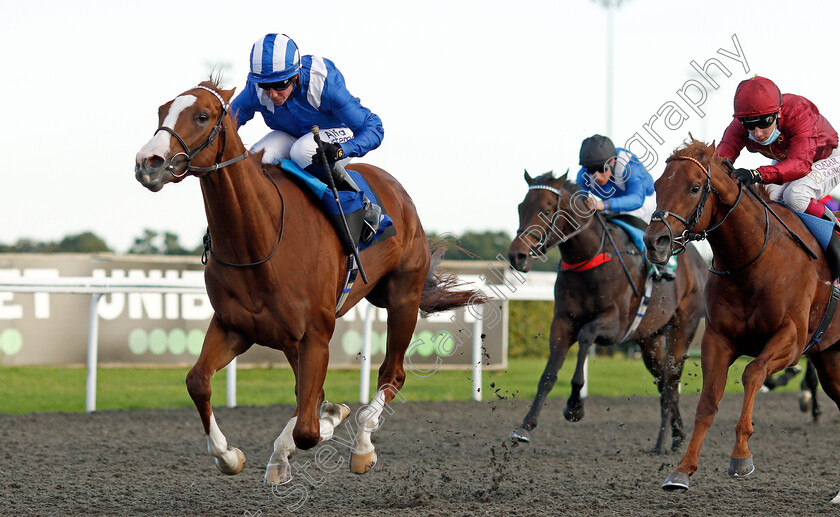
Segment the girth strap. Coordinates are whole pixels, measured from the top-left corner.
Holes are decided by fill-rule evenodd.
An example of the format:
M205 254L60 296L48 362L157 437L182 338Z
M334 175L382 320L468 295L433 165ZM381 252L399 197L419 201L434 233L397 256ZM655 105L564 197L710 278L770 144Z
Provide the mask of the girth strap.
M649 303L652 297L653 283L653 275L648 274L646 280L644 293L640 300L640 303L633 321L622 339L617 343L623 343L636 331L643 319L649 306Z
M348 267L343 288L339 293L335 312L337 315L346 301L351 291L356 279L359 269L354 255L348 255Z
M840 296L840 282L836 278L833 283L832 292L824 316L818 328L803 351L803 354L807 353L813 346L820 342L824 334L831 322L836 309L837 303Z

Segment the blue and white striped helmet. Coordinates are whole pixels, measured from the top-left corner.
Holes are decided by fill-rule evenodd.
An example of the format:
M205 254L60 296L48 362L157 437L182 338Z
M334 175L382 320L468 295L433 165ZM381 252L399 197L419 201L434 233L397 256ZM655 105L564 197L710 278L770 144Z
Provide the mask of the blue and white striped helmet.
M250 58L250 71L248 79L256 83L271 83L283 81L298 74L300 69L300 54L297 46L293 40L284 34L277 34L271 33L256 41L252 48Z

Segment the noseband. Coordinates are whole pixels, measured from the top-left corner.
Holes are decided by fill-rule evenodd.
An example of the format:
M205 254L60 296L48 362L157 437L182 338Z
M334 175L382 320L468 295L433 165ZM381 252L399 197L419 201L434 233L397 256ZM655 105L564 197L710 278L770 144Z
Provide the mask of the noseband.
M177 140L184 150L172 156L166 169L173 177L180 178L191 172L207 173L212 172L237 162L247 157L247 152L230 160L224 162L220 162L225 148L226 142L225 129L223 123L224 117L228 113L229 107L218 93L212 89L199 84L193 89L203 89L213 94L220 102L222 106L222 110L216 123L213 127L209 135L197 146L193 150L189 147L181 136L176 133L173 129L166 126L161 126L155 132L155 136L159 131L164 131L169 133ZM211 144L220 133L222 143L217 153L214 165L209 167L200 167L192 166L190 163L197 155ZM181 175L174 173L175 167L171 160L182 154L185 157L187 166Z
M568 235L561 235L557 242L548 245L548 234L553 233L558 234L559 232L554 231L555 220L560 210L560 203L562 199L562 194L560 189L542 184L530 185L528 190L546 190L553 193L558 196L557 204L555 209L550 216L550 225L546 230L545 243L540 244L537 248L543 256L549 250L559 245L564 243L588 227L592 220L592 218ZM535 232L528 229L520 229L516 231L516 236L526 235L536 239L538 243L542 242L542 237ZM536 252L532 247L529 251L529 255L533 256L537 256Z
M691 161L703 170L707 178L698 205L687 219L670 211L659 209L652 214L651 221L661 221L668 230L672 244L673 254L678 255L684 253L689 242L694 241L700 241L706 239L709 233L717 228L725 221L740 202L743 190L739 188L739 193L735 202L723 218L711 227L698 233L691 232L700 218L710 193L714 193L720 201L721 196L711 183L710 163L705 167L696 159L691 156L672 156L672 159ZM672 228L667 221L668 216L673 217L684 225L685 229L680 236L674 237Z

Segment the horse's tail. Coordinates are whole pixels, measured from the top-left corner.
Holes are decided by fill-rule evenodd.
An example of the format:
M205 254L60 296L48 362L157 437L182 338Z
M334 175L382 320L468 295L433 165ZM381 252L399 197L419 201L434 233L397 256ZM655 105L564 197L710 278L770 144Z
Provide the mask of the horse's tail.
M447 248L453 245L443 242L439 242L432 245L431 262L423 288L420 301L420 311L423 316L455 309L470 305L474 305L486 303L491 299L479 290L464 288L468 283L460 281L454 275L437 272L437 268L440 263Z

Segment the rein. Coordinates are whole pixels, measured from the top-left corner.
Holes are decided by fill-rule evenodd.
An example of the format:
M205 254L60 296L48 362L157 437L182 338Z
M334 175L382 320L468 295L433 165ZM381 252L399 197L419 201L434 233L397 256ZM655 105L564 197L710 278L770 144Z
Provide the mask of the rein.
M226 144L226 136L223 121L229 110L229 106L216 91L202 85L199 85L192 89L203 89L213 94L221 102L222 110L216 123L207 137L199 145L192 149L188 146L183 138L173 129L166 126L161 126L154 132L155 136L159 131L164 131L170 134L177 140L184 150L172 156L166 169L174 178L181 178L190 172L208 173L213 172L242 160L248 156L247 151L241 155L220 163ZM222 143L217 153L214 165L207 167L192 166L190 162L202 151L210 145L220 134ZM185 157L187 166L181 174L174 174L175 165L171 161L180 155Z
M623 252L619 251L611 237L605 223L597 211L586 222L574 231L567 235L563 235L558 241L550 245L541 245L541 254L568 241L573 237L584 230L597 218L601 224L603 229L599 246L593 258L574 264L568 264L561 261L559 265L559 270L565 272L584 271L598 266L610 260L608 253L602 253L608 237L611 242L635 295L640 296L637 288L633 283L628 270L621 257ZM554 230L554 223L559 212L562 195L560 189L542 184L530 185L528 190L546 190L558 196L557 207L551 217L550 226L546 231L557 234ZM528 229L517 231L517 236L526 235L533 237L540 237ZM535 250L530 250L531 256L536 256Z
M671 158L691 161L703 170L707 178L704 190L697 207L687 220L672 212L664 210L658 210L654 212L651 221L657 220L663 223L668 230L672 243L676 245L675 255L683 253L688 242L694 240L704 240L710 232L718 228L729 216L739 204L743 194L744 188L739 188L738 198L723 218L711 227L698 233L692 233L691 231L700 218L709 192L713 192L722 202L719 192L711 186L711 167L710 162L705 168L695 157L676 155ZM719 275L730 275L747 267L755 262L764 252L769 241L769 214L773 215L776 220L786 229L796 243L801 246L812 259L816 259L816 255L798 235L790 229L787 225L751 187L746 187L764 208L765 214L765 232L763 246L757 255L747 263L732 270L724 271L718 271L711 267L708 269L711 273ZM672 229L665 219L670 215L685 225L685 229L680 236L674 238Z
M234 267L253 267L265 263L273 257L279 248L283 236L283 232L285 228L285 202L278 186L269 173L263 167L262 171L271 182L280 197L281 203L281 223L278 240L274 248L268 256L262 260L250 263L231 263L220 259L211 249L211 238L209 230L204 239L204 250L201 259L201 264L206 265L208 260L208 255L213 257L215 261L223 265Z
M216 123L205 140L194 149L190 149L182 137L171 128L164 126L159 127L155 134L161 131L169 132L178 141L185 151L175 154L172 158L181 155L186 157L187 166L182 174L178 175L173 172L174 166L171 162L166 168L173 177L181 178L190 172L198 172L205 173L214 172L245 159L248 155L247 151L232 159L220 162L226 146L226 135L223 123L224 119L228 112L229 106L216 91L201 84L192 89L201 89L211 93L221 102L222 110ZM201 264L206 265L210 256L217 262L223 265L234 267L251 267L260 265L271 259L279 248L283 236L285 213L285 202L278 186L266 169L261 170L268 177L281 199L281 225L277 243L269 255L262 260L250 263L232 263L222 260L211 250L211 240L209 229L203 240L204 248L201 258ZM221 144L217 153L214 166L198 167L190 165L192 159L211 144L219 134L221 137Z

